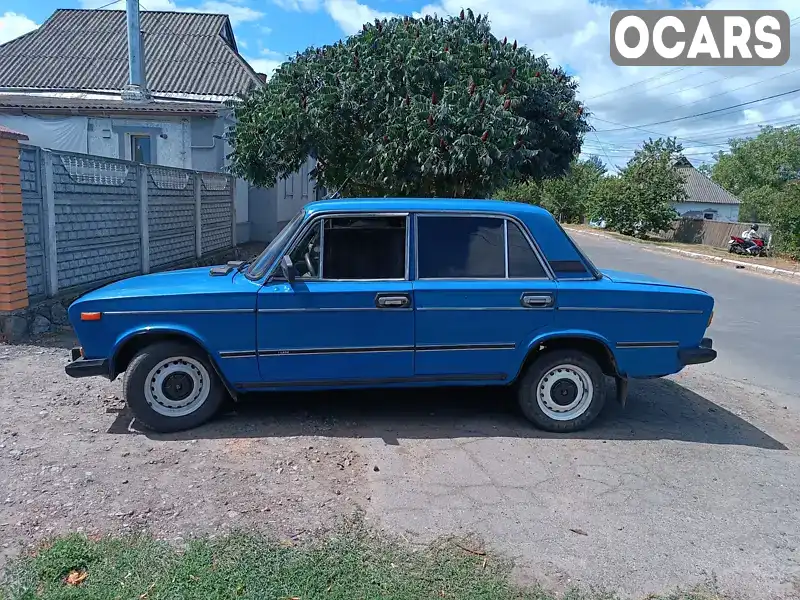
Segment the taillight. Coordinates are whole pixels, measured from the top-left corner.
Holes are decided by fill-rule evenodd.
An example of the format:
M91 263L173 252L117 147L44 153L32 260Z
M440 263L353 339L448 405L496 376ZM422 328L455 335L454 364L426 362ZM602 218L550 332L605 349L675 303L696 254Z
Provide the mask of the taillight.
M80 312L80 321L97 321L101 320L102 314L101 312Z

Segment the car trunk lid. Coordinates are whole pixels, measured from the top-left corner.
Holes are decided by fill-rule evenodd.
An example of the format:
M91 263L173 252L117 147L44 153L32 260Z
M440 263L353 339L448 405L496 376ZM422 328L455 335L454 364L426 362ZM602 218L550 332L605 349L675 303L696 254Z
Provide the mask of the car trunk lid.
M688 289L702 291L697 288L663 280L647 275L609 269L602 269L601 271L608 279L617 283L630 284L635 284L652 285L677 288Z

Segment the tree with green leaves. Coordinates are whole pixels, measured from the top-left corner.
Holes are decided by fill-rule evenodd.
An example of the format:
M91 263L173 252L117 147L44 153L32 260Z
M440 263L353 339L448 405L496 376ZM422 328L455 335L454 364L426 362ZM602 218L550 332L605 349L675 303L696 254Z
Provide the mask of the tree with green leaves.
M775 242L778 250L785 253L795 260L800 260L800 181L794 181L787 184L785 188L777 194L770 209L771 218L770 222L775 235Z
M675 138L660 138L655 140L649 139L634 154L620 174L614 178L604 178L603 186L596 188L589 201L588 217L606 220L607 227L627 235L645 236L647 232L666 231L677 216L673 203L685 200L687 195L684 176L674 166L684 150Z
M236 124L227 135L232 146L232 172L257 185L267 186L297 170L309 155L318 161L313 175L321 186L345 196L400 196L485 197L502 185L521 180L540 180L565 174L573 158L579 154L583 135L588 131L587 112L576 98L577 82L558 67L552 68L544 56L536 56L515 41L499 40L492 34L487 19L468 10L453 18L394 18L365 25L360 33L330 46L308 49L282 65L265 85L232 103Z
M777 194L785 189L788 180L800 175L800 127L796 126L777 128L769 126L761 128L760 133L752 138L736 138L729 141L730 151L720 152L714 157L716 161L711 170L711 179L741 199L740 218L758 222L772 220L772 210L777 202Z
M593 157L588 160L577 160L572 162L567 173L560 177L546 179L542 181L531 180L523 182L516 182L496 192L493 197L498 199L522 202L539 205L553 214L559 221L571 223L580 222L584 217L587 204L593 188L602 177L606 169L603 163Z

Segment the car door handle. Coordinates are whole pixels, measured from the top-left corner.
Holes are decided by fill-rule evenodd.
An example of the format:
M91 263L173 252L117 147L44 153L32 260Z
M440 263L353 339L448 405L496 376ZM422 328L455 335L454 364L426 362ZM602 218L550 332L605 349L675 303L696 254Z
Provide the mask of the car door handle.
M377 308L404 308L410 306L410 298L408 295L398 294L377 294L375 301Z
M553 304L553 296L549 294L523 293L520 300L523 307L528 308L550 308Z

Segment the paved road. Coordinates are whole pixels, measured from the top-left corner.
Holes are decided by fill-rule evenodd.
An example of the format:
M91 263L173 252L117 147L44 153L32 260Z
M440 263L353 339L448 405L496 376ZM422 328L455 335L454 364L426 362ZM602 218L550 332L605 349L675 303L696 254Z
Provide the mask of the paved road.
M797 392L800 382L800 285L773 277L692 259L682 258L661 252L643 250L639 245L578 233L572 233L573 238L599 268L609 268L642 273L702 289L714 296L716 302L715 315L709 334L720 354L718 360L704 367L733 380L744 381L792 395Z

